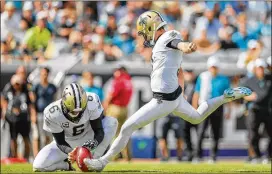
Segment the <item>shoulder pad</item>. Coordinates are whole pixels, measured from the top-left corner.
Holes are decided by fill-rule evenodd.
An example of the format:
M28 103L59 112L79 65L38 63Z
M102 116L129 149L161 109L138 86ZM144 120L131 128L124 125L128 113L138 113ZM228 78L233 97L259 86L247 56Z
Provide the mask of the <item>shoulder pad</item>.
M171 41L175 39L181 39L181 36L179 32L175 30L169 30L171 31L167 31L163 36L164 36L163 40L164 44L167 44Z
M47 106L44 110L44 116L48 119L53 120L60 116L62 113L61 109L62 109L60 104L60 100L58 100L54 102Z
M171 31L167 31L163 34L162 34L156 43L152 51L152 52L163 51L169 50L172 49L165 46L171 41L175 39L180 39L182 40L181 36L179 32L175 30L169 30Z
M94 93L87 92L87 98L88 100L87 105L87 109L90 111L97 110L95 109L100 109L102 107L101 104L99 97Z

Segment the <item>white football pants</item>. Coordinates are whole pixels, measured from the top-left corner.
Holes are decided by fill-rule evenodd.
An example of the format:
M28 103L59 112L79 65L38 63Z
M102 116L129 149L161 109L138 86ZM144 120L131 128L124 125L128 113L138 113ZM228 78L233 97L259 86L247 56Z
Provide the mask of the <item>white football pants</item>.
M43 172L49 171L47 172L58 170L68 170L69 167L67 162L64 162L65 159L67 159L68 155L62 152L57 146L55 141L53 139L53 141L42 149L38 154L35 159L33 163L33 169ZM104 138L103 140L94 151L93 158L98 158L102 156L107 148L110 144L115 136L118 124L118 123L117 119L112 117L106 116L102 121L103 126L104 130ZM91 135L88 133L82 137L80 137L80 139L72 141L68 141L68 143L73 149L77 146L82 146L86 141L90 140Z
M225 103L224 96L217 97L204 102L199 106L197 110L192 107L184 98L181 94L176 100L170 101L162 100L162 102L158 102L158 100L153 98L151 101L142 107L135 113L124 123L118 136L114 141L109 150L101 159L105 161L105 162L109 162L114 156L121 152L121 150L125 147L134 131L150 123L155 120L160 118L166 116L171 113L182 118L187 121L193 124L198 124L201 122L209 115L220 106Z

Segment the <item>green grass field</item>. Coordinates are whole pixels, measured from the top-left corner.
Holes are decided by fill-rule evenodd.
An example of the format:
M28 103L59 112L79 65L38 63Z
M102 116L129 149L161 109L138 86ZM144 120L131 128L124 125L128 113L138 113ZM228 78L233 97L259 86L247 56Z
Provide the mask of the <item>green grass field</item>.
M257 164L253 165L251 164L247 164L243 162L219 162L216 164L212 164L202 163L198 164L182 163L171 162L166 163L154 162L146 161L148 162L133 162L129 163L119 162L111 163L105 168L104 173L142 173L140 174L149 173L180 173L184 174L189 173L244 173L254 173L258 174L265 173L271 173L271 164L269 165ZM32 173L32 168L31 164L15 164L11 165L1 165L1 173ZM81 171L77 168L76 174ZM56 173L64 173L62 172L53 172ZM75 173L74 171L69 173Z

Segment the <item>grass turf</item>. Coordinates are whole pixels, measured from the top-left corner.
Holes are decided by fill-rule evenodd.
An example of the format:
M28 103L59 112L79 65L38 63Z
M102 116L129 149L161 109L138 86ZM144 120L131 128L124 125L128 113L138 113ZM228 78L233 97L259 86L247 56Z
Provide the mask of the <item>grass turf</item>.
M220 162L215 164L199 163L201 164L180 163L176 163L174 162L168 163L152 162L146 161L148 162L139 162L123 163L119 162L115 163L111 163L105 168L104 173L142 173L140 174L148 173L180 173L184 174L188 173L253 173L259 174L264 173L271 173L271 164L267 165L259 164L248 164L241 162ZM1 163L1 173L32 173L32 168L31 164L22 164L2 165ZM71 173L77 173L81 171L76 167L77 171L75 172L68 172ZM53 172L56 173L65 173L63 172Z

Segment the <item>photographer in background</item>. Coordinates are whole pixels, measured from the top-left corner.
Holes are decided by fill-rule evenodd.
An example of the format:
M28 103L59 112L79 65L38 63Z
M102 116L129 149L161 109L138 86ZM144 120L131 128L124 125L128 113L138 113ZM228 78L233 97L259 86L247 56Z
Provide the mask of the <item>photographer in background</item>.
M31 127L30 126L30 122L36 122L36 115L34 107L31 103L29 96L28 90L24 85L24 81L20 75L15 74L11 77L10 85L6 85L3 91L1 98L4 119L8 122L10 128L11 142L11 157L19 157L17 150L17 140L18 134L22 135L24 143L24 155L28 160L30 153L30 138L29 136Z
M267 148L268 154L264 158L262 162L267 164L270 158L271 161L272 155L272 116L271 112L272 104L272 86L271 82L272 78L271 74L265 75L265 69L268 67L265 61L259 58L255 60L255 75L244 82L244 86L248 87L253 91L252 95L245 97L244 99L251 102L251 104L249 107L248 123L249 129L249 136L251 145L254 149L255 157L254 162L261 162L261 152L259 146L259 141L261 137L260 136L258 131L261 123L264 123L266 131L268 135L269 139L268 150Z

